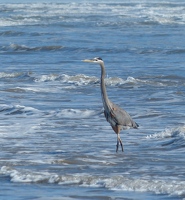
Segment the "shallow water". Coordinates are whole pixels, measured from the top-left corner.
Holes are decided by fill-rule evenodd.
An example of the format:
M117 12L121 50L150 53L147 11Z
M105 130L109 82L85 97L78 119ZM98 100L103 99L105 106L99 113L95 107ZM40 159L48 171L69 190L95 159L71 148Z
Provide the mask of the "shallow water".
M131 1L123 3L106 1L90 2L78 1L74 3L57 2L47 3L26 1L18 3L8 2L0 4L0 36L1 40L0 51L1 62L0 69L0 88L1 92L0 103L0 178L1 182L0 199L130 199L185 199L185 169L184 165L185 139L184 113L185 93L185 47L185 26L184 1L153 1L149 4L145 1ZM138 130L133 129L122 131L121 136L124 146L124 154L120 151L116 154L116 136L104 117L100 92L100 68L97 64L83 63L82 59L97 57L102 57L105 62L107 76L105 80L109 97L112 101L125 109L140 126Z

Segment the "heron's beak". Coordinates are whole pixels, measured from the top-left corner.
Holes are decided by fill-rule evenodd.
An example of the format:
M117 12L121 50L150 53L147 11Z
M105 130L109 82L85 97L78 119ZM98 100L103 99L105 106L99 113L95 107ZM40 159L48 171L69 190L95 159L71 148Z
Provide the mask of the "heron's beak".
M87 59L83 60L83 62L93 62L93 60L91 59Z

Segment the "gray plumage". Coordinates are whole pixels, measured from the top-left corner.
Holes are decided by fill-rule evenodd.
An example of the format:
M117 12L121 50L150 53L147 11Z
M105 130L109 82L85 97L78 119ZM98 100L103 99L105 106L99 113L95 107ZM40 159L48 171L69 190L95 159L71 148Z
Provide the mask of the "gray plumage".
M103 60L100 58L93 58L95 59L85 60L83 61L86 62L91 62L100 64L101 70L101 90L102 100L104 108L104 114L106 119L110 124L112 128L115 132L117 135L117 139L116 151L117 153L118 149L120 143L123 152L123 146L122 141L120 137L120 132L122 129L135 128L137 129L139 125L135 122L132 119L128 113L124 110L110 101L108 97L105 85L105 68Z

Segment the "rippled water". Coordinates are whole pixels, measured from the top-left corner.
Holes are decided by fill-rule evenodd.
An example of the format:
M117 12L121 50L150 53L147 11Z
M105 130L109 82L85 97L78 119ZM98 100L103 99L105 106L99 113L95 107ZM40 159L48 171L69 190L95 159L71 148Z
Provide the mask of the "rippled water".
M11 1L0 4L0 55L1 59L0 70L0 163L0 178L1 182L0 199L129 199L185 199L185 169L184 165L185 139L184 113L185 95L185 44L184 40L185 32L185 3L181 1L137 1L113 2L101 1L95 2L76 1L76 3L56 2L31 2L27 1L16 3ZM104 118L100 90L100 68L97 64L83 63L82 59L98 57L102 57L105 62L107 76L105 80L109 97L112 101L125 109L140 126L138 130L133 129L122 131L121 135L125 151L116 153L116 135Z

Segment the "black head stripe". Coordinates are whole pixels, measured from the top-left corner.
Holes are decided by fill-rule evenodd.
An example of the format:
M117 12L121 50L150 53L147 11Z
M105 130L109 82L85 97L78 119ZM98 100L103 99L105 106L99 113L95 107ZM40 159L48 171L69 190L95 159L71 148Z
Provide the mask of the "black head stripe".
M97 60L101 60L103 59L99 57L97 57L93 59Z

